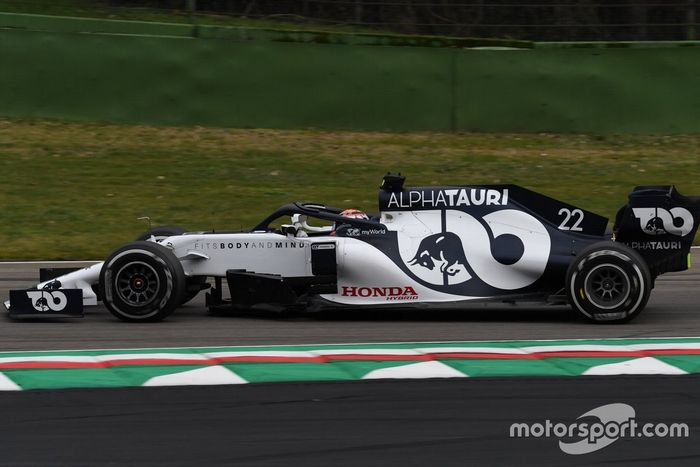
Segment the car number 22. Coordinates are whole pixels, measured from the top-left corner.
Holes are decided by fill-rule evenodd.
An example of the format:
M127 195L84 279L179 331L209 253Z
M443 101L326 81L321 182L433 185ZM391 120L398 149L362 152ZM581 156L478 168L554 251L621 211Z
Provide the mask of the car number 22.
M571 210L567 208L563 208L559 210L558 215L565 217L558 228L559 230L582 231L583 229L580 225L584 218L584 214L582 210L576 209Z

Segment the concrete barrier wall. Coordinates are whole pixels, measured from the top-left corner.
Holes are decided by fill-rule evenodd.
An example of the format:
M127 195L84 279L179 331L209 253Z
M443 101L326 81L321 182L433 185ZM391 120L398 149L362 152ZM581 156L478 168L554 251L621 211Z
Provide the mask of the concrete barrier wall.
M300 42L272 35L265 37L216 29L194 38L188 26L132 24L126 29L116 24L87 28L78 20L53 28L50 17L42 22L0 29L0 115L8 117L32 117L172 125L290 128L306 127L381 130L485 131L489 132L700 133L700 47L632 48L547 48L487 50L452 47L427 47L385 46L383 41L338 44L331 40L310 40L307 33Z

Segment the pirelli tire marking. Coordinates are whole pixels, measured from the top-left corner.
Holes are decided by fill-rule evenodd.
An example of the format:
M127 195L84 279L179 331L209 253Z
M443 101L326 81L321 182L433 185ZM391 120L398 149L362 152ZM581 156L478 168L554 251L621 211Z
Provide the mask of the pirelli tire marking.
M572 275L570 283L570 297L577 310L593 320L600 321L619 320L633 315L641 305L647 292L643 273L640 269L628 255L614 250L601 250L586 256L580 262ZM628 290L623 299L611 306L603 306L592 297L586 285L594 270L604 267L610 267L622 272L628 283ZM580 272L589 264L604 256L611 256L620 259L626 267L608 262L602 262L596 265L582 277Z

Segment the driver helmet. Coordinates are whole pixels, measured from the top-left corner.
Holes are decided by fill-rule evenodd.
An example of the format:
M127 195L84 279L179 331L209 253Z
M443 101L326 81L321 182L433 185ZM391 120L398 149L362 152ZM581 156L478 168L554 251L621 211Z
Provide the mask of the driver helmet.
M368 220L369 216L364 212L357 209L344 209L340 214L340 216L350 218Z
M339 215L347 218L367 220L369 219L369 216L364 212L357 209L344 209ZM333 227L333 232L332 230L331 235L336 235L336 229L342 224L336 222Z

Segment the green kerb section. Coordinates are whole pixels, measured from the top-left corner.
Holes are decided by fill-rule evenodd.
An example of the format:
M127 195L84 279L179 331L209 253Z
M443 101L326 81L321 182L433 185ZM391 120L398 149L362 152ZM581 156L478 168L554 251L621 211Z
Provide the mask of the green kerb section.
M231 28L192 25L0 14L0 54L4 73L0 74L0 116L22 118L46 118L162 125L196 125L248 128L307 128L414 131L553 132L610 133L700 133L700 92L696 83L700 70L700 49L696 43L632 44L543 44L491 42L443 38Z
M354 362L315 363L249 363L227 364L222 365L250 382L310 381L358 380L371 371L376 369L397 366L395 361L356 361Z
M11 390L179 385L260 383L299 381L348 381L372 378L495 377L578 376L586 374L675 374L700 373L700 338L660 338L656 339L630 339L523 341L387 343L189 348L164 348L29 352L0 352L0 389ZM297 359L292 361L276 361L275 358ZM246 358L254 360L227 360L227 358Z
M681 369L682 370L688 373L700 373L700 360L699 356L695 355L675 355L673 356L665 356L657 357L659 360Z
M82 387L87 388L121 387L140 386L153 377L201 368L201 366L186 365L150 366L138 366L134 365L114 368L64 369L18 370L6 370L2 372L24 390L35 389L49 389Z
M588 358L580 357L576 358L552 358L529 360L487 359L441 360L440 361L472 377L523 376L578 376L582 374L588 369L594 366L627 361L630 357L619 357L615 358L605 357Z

